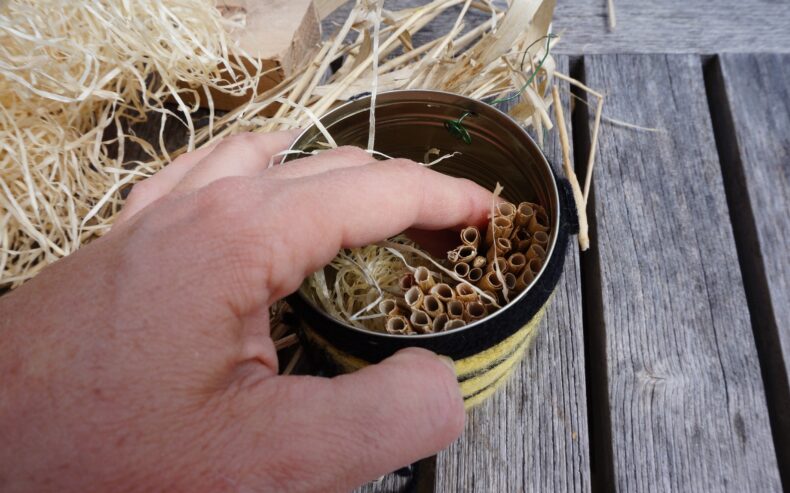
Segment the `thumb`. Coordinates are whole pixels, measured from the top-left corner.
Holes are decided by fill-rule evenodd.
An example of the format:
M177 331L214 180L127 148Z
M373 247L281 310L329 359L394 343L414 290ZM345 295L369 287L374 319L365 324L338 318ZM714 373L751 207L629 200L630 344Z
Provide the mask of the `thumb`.
M275 377L268 383L275 383L279 390L268 396L277 400L268 404L277 409L275 418L262 418L269 424L277 423L268 442L277 447L256 458L258 465L264 458L273 484L288 489L334 491L347 490L437 452L447 446L462 433L465 419L463 401L454 371L438 356L426 350L409 347L378 364L370 366L351 374L330 379L313 377Z

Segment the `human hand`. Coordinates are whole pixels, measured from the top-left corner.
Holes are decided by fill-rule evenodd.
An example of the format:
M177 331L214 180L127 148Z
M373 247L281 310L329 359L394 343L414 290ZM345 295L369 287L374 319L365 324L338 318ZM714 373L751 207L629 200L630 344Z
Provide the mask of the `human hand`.
M0 299L0 489L4 491L323 491L346 490L442 449L460 434L465 417L455 374L435 354L419 349L404 350L383 362L352 374L330 378L277 375L277 355L269 333L268 306L298 288L303 278L331 260L340 248L370 244L411 227L433 230L483 221L490 203L490 193L468 181L447 177L403 159L375 163L362 149L342 148L266 170L271 156L288 146L294 133L244 134L221 141L217 146L182 155L162 171L135 186L115 227L107 235L44 270L38 277Z

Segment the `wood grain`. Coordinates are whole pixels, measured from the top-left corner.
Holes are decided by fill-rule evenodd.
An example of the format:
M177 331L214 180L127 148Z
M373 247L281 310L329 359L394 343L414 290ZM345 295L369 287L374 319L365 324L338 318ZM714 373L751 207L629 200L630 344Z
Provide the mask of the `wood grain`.
M713 3L700 0L663 0L648 2L641 0L613 0L618 24L613 31L608 29L608 18L605 0L568 0L558 2L553 23L554 32L562 34L562 40L555 48L555 53L574 55L612 53L694 53L709 54L727 52L752 52L767 51L790 53L790 2L786 0L718 0ZM414 37L415 46L449 31L460 8L452 9L432 23ZM350 7L349 2L327 18L324 27L324 32L332 32L332 25L343 21ZM398 9L426 3L426 0L392 0L385 3L385 8ZM467 17L467 26L484 21L490 17L482 11L471 10ZM504 1L495 1L496 6L503 6Z
M436 491L510 492L517 491L590 491L590 485L581 298L578 247L573 236L567 255L564 274L558 286L535 343L508 382L488 401L470 412L463 437L437 457ZM552 131L546 143L546 152L555 165L555 169L560 169L561 153L557 133ZM567 72L567 58L559 57L557 65ZM564 96L566 119L571 116Z
M613 0L618 24L613 31L608 30L606 4L604 0L571 0L558 2L554 20L554 31L562 33L563 38L557 46L556 53L579 54L608 53L705 53L772 51L790 53L790 3L786 0L719 0L712 2L697 0L663 0L647 2L640 0Z
M762 383L707 105L701 63L698 56L612 56L584 57L584 69L587 85L607 89L607 109L612 116L626 116L629 121L662 128L663 132L651 133L606 126L601 133L595 183L596 243L592 251L600 264L602 314L611 425L613 488L624 491L779 491L780 483Z
M790 486L790 415L786 412L790 405L790 373L787 365L790 360L790 234L790 55L761 54L757 55L727 55L710 64L716 69L709 83L712 113L738 248L740 261L762 366L778 457L786 490Z

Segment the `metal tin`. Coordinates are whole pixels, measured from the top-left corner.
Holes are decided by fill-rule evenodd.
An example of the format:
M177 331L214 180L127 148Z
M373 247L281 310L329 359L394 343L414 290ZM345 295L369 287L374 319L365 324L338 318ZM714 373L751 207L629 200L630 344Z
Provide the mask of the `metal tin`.
M515 203L526 200L541 203L551 218L551 232L546 262L532 284L506 306L485 318L461 328L446 332L416 335L395 335L368 331L351 326L328 316L299 292L289 297L289 302L306 322L334 347L370 362L375 362L406 346L421 346L456 359L472 355L503 340L527 323L546 302L561 273L569 233L575 226L572 201L563 180L558 179L547 159L526 132L506 114L483 102L454 94L428 90L403 90L377 94L375 149L390 156L407 158L423 162L429 149L439 149L430 159L455 152L460 153L433 166L434 170L454 176L470 179L492 191L498 182L504 187L503 197ZM370 96L343 104L320 119L338 145L366 146L368 137ZM318 142L324 140L320 131L313 125L301 133L291 149L308 151L318 148ZM471 113L462 122L472 139L468 144L447 130L445 123L459 118L467 112Z

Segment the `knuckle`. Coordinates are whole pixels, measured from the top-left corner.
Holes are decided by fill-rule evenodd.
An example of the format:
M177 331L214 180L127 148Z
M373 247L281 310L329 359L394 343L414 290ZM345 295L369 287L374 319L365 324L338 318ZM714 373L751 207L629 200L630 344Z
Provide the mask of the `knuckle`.
M131 189L126 199L126 204L135 204L139 202L144 202L152 196L154 192L154 188L148 178L135 184Z
M226 276L232 280L234 286L245 288L251 285L258 286L263 282L268 284L276 274L277 254L286 249L278 248L287 234L281 221L273 219L277 211L285 210L281 190L264 180L245 177L226 177L215 181L199 190L194 222L201 225L203 238L222 260ZM262 203L261 197L267 198Z
M246 188L245 180L239 177L223 177L212 182L197 191L199 212L206 217L211 217L219 213L223 215L231 210L236 210L245 206L243 198L246 193Z
M251 132L242 132L227 137L222 140L218 145L219 146L225 145L242 146L246 146L252 144L255 140L255 134Z
M358 147L354 146L347 145L345 146L338 147L329 152L331 152L339 157L341 157L350 160L365 162L372 161L373 159L371 155L364 150Z

